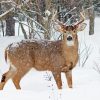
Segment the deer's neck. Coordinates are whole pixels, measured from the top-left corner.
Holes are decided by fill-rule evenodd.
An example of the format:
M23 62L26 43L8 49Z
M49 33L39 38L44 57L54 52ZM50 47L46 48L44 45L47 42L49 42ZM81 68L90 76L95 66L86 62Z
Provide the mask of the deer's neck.
M74 45L72 46L67 46L67 35L64 35L63 38L62 43L63 55L67 65L71 63L69 62L73 62L74 64L75 60L76 58L77 60L78 54L78 42L77 37L75 41L74 40Z

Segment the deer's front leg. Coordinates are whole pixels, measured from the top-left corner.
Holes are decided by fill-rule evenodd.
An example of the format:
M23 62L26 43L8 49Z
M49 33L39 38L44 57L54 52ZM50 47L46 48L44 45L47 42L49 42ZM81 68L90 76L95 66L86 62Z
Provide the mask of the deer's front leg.
M67 72L65 72L65 74L67 79L68 87L71 88L72 88L72 71L71 70Z
M62 89L62 83L61 76L61 72L52 72L57 85L58 89Z

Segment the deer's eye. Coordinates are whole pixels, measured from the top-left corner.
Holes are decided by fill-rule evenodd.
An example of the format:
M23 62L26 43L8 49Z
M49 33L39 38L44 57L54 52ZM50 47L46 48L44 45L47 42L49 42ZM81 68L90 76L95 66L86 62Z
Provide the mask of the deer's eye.
M76 30L73 30L73 34L76 34Z

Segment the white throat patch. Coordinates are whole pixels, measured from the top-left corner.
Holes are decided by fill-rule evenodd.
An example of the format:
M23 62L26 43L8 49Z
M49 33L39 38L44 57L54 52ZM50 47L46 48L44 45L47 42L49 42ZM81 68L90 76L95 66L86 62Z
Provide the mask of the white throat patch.
M74 41L72 40L73 41L68 41L67 39L67 46L74 46Z

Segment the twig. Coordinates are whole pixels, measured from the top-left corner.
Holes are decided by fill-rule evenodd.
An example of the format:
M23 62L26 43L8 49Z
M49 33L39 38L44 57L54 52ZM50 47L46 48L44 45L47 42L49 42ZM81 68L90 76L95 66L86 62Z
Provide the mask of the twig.
M26 9L27 12L35 13L41 16L42 17L43 17L40 13L36 11L28 10Z
M47 71L45 76L44 74L45 80L50 81L52 80L52 76L49 74L48 73Z
M34 30L35 29L30 26L14 18L15 20L24 25L30 28L35 31L37 33L40 38L42 37L38 34L39 31ZM42 31L41 32L42 34Z
M75 7L73 8L62 17L65 17L71 12L77 8L78 7Z
M21 10L21 13L27 18L28 18L33 21L43 29L46 31L47 31L44 27L32 18L28 16L28 15L24 13L25 12Z
M100 75L100 71L99 64L98 66L96 62L94 62L94 63L96 67L97 68L93 67L94 71L95 69Z
M90 48L90 45L88 49L86 47L86 55L87 53L86 58L84 55L84 59L86 59L82 61L82 68L84 66L91 53L92 51L92 50L91 48L91 52L89 52Z

